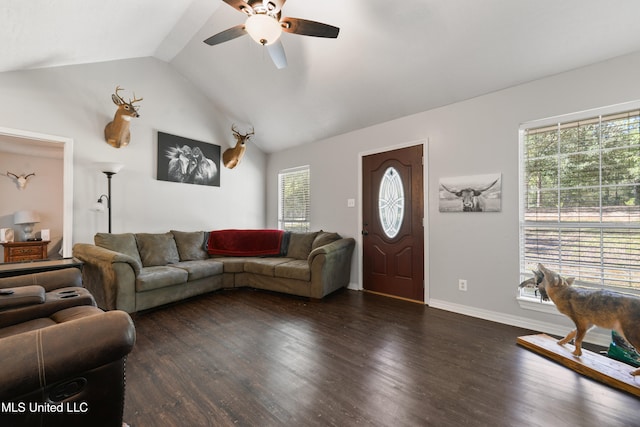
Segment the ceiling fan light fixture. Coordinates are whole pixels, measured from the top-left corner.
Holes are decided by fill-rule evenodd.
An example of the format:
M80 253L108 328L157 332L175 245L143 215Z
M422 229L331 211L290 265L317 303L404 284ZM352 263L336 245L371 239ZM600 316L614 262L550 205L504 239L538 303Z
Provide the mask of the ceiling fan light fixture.
M264 14L254 14L248 18L245 24L245 29L252 39L262 45L269 45L277 41L282 33L282 28L279 22L271 16Z

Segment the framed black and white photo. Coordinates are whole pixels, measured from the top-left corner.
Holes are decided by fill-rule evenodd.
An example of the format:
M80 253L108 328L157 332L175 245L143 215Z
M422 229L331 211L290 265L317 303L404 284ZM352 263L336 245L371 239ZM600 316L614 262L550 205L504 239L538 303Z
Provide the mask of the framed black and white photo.
M158 132L157 143L158 147L157 158L157 180L211 186L220 186L220 146L169 134L162 132Z
M441 178L439 185L439 212L501 212L501 174L488 174L484 175L465 176L446 178Z

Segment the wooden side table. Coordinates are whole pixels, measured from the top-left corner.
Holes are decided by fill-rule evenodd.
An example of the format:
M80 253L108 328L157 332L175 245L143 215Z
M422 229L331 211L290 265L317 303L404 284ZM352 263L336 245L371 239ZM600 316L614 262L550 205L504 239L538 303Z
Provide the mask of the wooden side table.
M4 248L4 262L16 262L25 261L42 260L47 258L47 248L49 241L28 241L26 242L10 242L0 243Z

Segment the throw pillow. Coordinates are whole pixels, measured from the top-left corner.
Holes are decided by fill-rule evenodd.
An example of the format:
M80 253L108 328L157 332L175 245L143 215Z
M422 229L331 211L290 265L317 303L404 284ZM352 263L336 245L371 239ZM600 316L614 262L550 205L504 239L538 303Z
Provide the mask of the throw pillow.
M287 257L298 259L307 259L311 251L312 245L314 240L319 232L297 233L293 232L290 236L289 245L287 253Z
M339 234L334 232L334 233L325 232L321 230L317 235L313 242L312 246L312 250L325 245L333 242L341 238Z
M173 263L179 262L179 256L175 240L172 233L168 232L163 234L145 233L139 233L135 235L143 267L154 266L162 266Z
M203 260L208 258L208 254L204 248L205 242L205 232L201 231L193 232L185 232L172 230L171 233L173 234L181 262L182 261Z
M143 267L136 241L135 235L131 233L114 234L108 233L97 233L94 237L94 245L130 256L139 264L139 268Z

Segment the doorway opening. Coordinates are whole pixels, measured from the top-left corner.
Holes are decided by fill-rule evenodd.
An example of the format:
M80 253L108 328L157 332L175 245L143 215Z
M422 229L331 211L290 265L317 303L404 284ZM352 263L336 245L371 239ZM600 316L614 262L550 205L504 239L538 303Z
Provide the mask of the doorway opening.
M63 257L72 257L73 209L73 140L69 138L43 134L22 130L0 127L0 151L7 151L29 155L59 156L61 152L63 163L63 184L62 241L61 248Z

